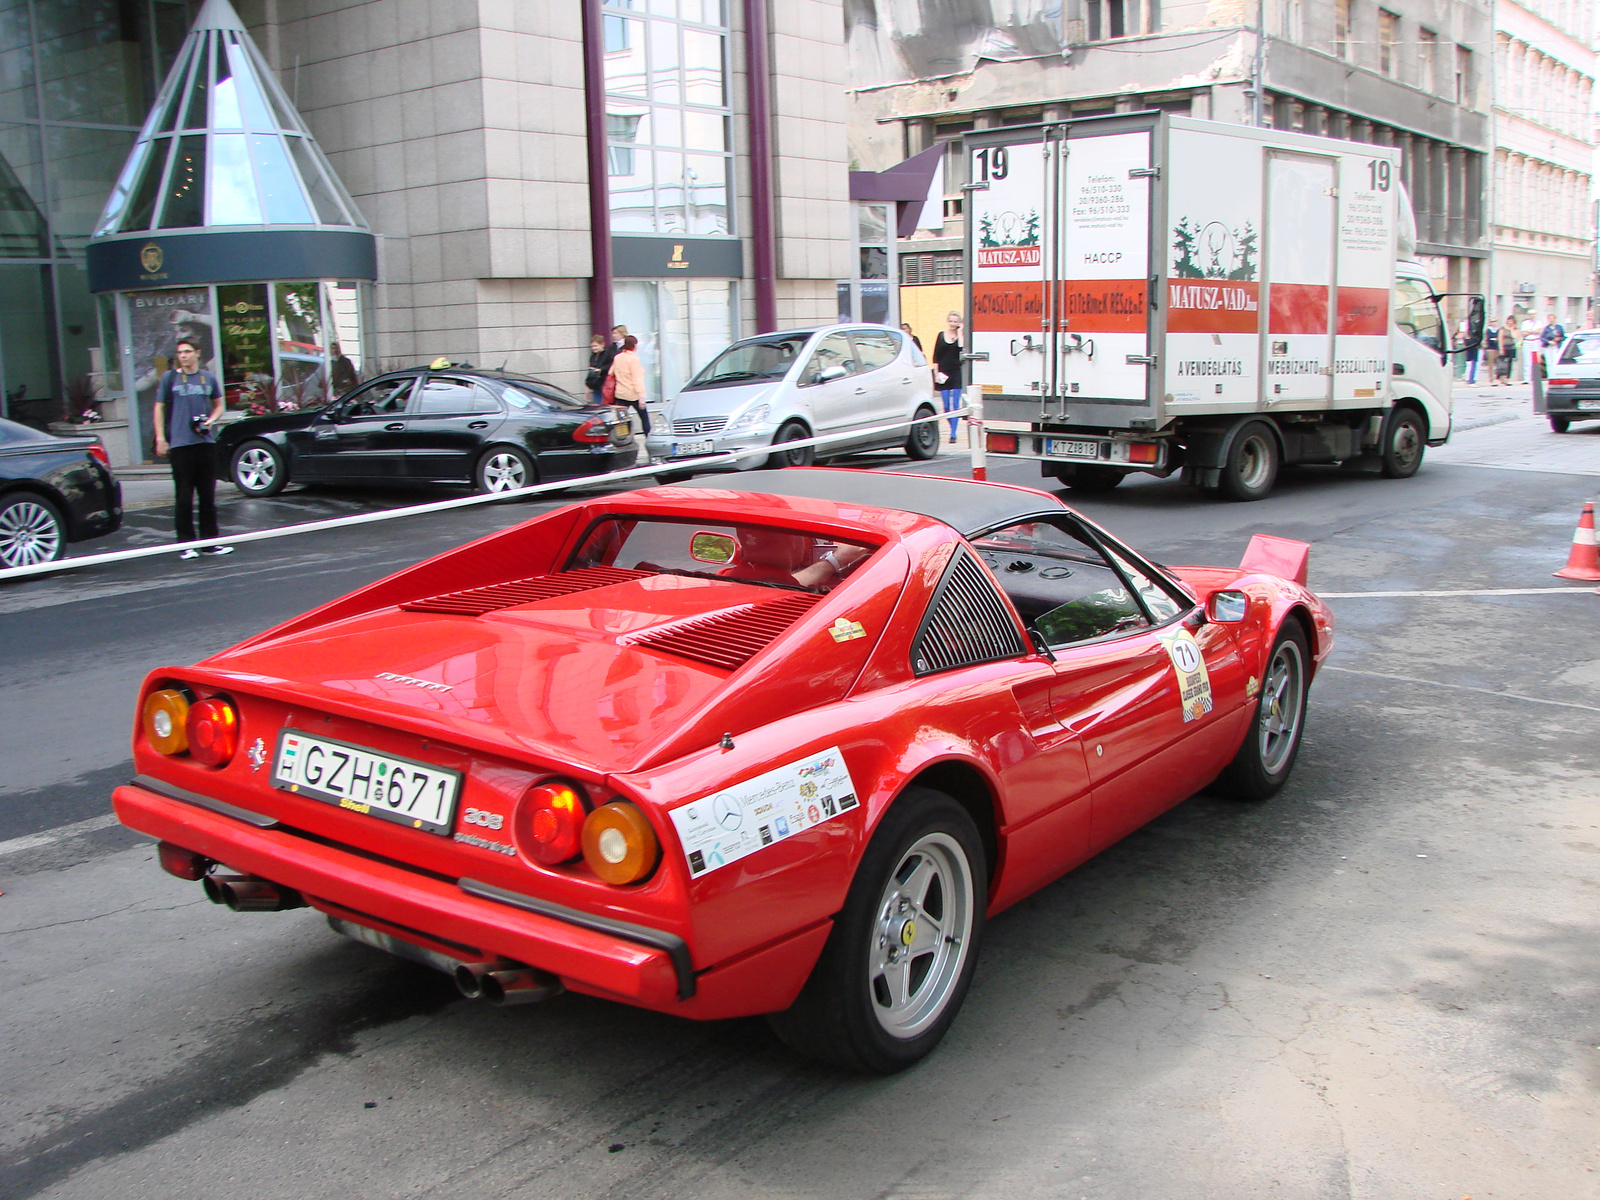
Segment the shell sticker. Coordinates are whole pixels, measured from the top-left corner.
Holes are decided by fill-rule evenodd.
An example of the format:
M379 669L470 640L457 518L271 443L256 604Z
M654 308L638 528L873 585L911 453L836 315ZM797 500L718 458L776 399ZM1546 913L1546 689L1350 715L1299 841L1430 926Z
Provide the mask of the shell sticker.
M1161 639L1171 659L1178 683L1184 723L1188 723L1213 710L1213 699L1209 676L1201 650L1190 632L1181 626L1161 634Z
M738 860L762 848L795 835L858 807L857 791L837 745L676 808L669 813L684 852L693 879Z

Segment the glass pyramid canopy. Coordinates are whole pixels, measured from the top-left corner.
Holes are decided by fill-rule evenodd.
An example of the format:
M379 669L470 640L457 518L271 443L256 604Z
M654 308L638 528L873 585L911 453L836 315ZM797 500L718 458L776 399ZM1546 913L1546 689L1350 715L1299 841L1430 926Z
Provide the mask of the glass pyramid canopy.
M93 233L96 238L159 232L291 227L366 230L367 226L265 62L228 0L206 0L157 98Z

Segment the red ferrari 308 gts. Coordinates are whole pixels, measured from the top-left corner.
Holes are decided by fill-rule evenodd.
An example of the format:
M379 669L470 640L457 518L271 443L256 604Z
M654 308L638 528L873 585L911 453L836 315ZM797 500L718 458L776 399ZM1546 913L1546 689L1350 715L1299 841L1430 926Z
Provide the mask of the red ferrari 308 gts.
M794 468L583 500L425 562L188 667L160 667L143 685L133 745L138 777L114 793L121 821L160 840L161 865L239 911L315 906L341 933L453 974L465 994L509 1004L567 989L701 1020L763 1013L791 1047L850 1068L887 1074L917 1061L939 1042L963 1002L987 919L1209 784L1258 800L1281 788L1296 761L1310 680L1333 642L1330 612L1305 586L1306 545L1258 535L1240 568L1157 567L1042 491L921 476Z

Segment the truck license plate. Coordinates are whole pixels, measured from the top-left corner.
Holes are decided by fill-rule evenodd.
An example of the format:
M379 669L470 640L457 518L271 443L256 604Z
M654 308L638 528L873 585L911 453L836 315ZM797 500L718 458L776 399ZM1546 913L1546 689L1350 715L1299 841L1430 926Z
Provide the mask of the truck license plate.
M1079 458L1099 458L1099 443L1092 441L1053 439L1046 439L1046 455Z

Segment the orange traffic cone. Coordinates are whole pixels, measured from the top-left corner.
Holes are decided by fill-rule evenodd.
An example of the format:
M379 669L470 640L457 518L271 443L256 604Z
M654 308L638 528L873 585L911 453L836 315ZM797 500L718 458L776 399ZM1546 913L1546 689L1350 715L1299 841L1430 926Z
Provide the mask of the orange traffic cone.
M1600 548L1597 544L1594 520L1594 501L1586 501L1573 537L1568 562L1564 568L1553 573L1555 577L1580 581L1600 581Z

